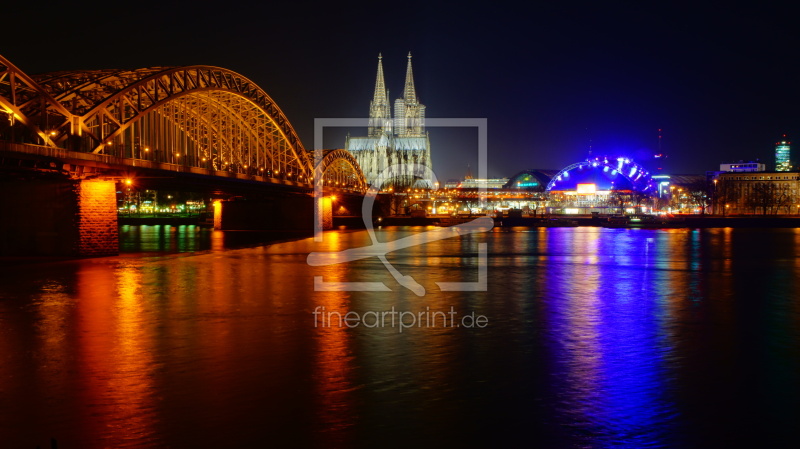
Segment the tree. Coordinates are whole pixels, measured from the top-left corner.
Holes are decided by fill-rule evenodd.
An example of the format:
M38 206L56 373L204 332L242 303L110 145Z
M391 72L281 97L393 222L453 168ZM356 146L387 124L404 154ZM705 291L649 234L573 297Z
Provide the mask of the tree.
M723 179L715 186L714 197L714 213L717 214L721 213L724 216L729 205L733 203L734 204L740 199L740 191L732 183L727 182Z
M709 183L704 179L700 180L694 181L685 186L686 191L686 195L693 204L700 208L701 212L701 215L705 213L706 208L710 205L711 197L709 190Z
M769 213L776 214L782 208L790 208L793 199L788 186L786 183L780 184L773 182L757 182L752 185L747 203L757 213L759 209L764 216Z
M774 184L775 207L774 212L775 214L779 213L780 209L784 208L786 213L790 213L792 204L794 200L793 196L791 195L791 191L787 183L783 183L779 184Z
M655 197L654 200L654 208L658 210L663 210L670 206L671 200L671 198L664 196L666 197Z
M754 213L759 213L759 209L763 215L767 215L767 210L771 207L773 200L768 184L763 182L758 182L751 185L750 191L747 200L748 205L752 208Z

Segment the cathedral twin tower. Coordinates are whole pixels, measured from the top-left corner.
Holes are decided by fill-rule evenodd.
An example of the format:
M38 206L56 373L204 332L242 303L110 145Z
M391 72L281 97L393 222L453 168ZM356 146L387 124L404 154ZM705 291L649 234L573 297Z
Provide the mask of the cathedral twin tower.
M394 101L394 118L392 118L388 92L385 85L381 55L378 56L378 65L374 96L370 106L370 112L367 137L348 137L344 148L354 155L369 183L378 188L392 187L397 190L411 188L434 188L433 179L429 137L425 129L425 106L418 101L414 84L411 57L409 52L403 97ZM381 186L377 185L379 175L382 179Z

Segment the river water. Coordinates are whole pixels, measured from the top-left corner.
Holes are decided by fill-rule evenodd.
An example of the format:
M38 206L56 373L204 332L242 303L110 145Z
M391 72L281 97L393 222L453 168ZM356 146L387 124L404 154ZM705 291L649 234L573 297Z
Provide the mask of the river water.
M3 264L0 288L0 448L36 448L57 440L60 448L145 447L458 447L655 448L799 447L800 405L800 229L708 229L504 228L408 247L386 256L398 276L410 276L426 290L423 297L400 285L377 256L329 266L308 266L309 253L367 246L373 243L366 231L331 231L321 243L308 238L264 244L275 235L218 232L192 227L122 227L121 256L97 259ZM386 242L431 230L424 228L377 229L377 240ZM388 291L343 291L340 282L382 283ZM438 282L466 282L479 291L442 291ZM485 289L479 285L486 264Z

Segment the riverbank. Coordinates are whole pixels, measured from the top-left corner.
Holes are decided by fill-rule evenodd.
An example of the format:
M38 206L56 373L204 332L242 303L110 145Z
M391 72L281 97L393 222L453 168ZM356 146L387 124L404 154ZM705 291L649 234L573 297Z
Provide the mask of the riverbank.
M726 217L707 215L687 215L671 217L655 217L649 220L635 221L623 217L564 215L550 215L535 217L494 217L495 227L548 227L581 226L647 228L712 228L727 227L738 228L742 227L791 228L800 227L800 216L740 216ZM480 217L476 215L452 217L447 216L411 217L400 216L384 217L374 220L373 226L450 226L470 221ZM196 216L190 217L138 217L120 216L119 225L166 225L175 226L186 225L213 226L213 222ZM365 229L362 217L352 216L334 216L333 221L335 228L344 227L351 229Z
M800 217L794 216L740 216L728 217L705 215L686 215L670 217L655 217L641 221L634 221L621 217L566 215L552 215L536 217L494 217L496 227L552 227L575 226L615 227L638 228L721 228L728 227L735 228L752 227L775 228L791 228L800 227ZM374 221L374 226L449 226L470 221L479 216L439 217L435 216L427 217L395 217L382 218ZM362 217L334 217L334 226L345 226L349 228L364 228Z
M213 226L213 220L211 221L197 215L193 216L126 216L118 216L118 224L123 225L169 225L173 226L188 225L194 225Z
M775 228L791 228L800 227L800 217L770 216L745 216L727 217L704 215L688 215L673 217L658 217L639 221L614 217L584 217L554 216L542 218L524 217L504 217L495 219L495 225L504 227L525 226L533 227L566 226L588 226L642 228L722 228L726 227L737 228L752 227Z

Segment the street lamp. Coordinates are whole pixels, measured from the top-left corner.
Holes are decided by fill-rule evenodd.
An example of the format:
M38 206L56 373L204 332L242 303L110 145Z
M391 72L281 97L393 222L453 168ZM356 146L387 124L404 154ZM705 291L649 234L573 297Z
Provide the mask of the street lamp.
M717 185L718 179L714 179L713 181L714 187L712 194L712 203L713 213L717 215Z

